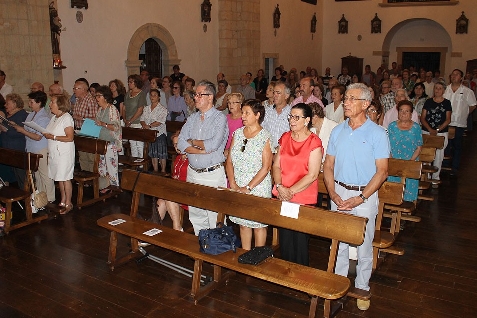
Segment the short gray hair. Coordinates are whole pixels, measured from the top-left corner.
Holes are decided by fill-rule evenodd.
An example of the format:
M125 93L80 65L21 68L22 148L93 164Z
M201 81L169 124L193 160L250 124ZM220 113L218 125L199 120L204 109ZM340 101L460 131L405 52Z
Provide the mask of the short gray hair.
M199 86L203 86L207 87L205 89L206 92L213 95L215 102L216 90L215 85L211 82L207 80L202 80L197 84L197 88Z
M372 101L371 93L368 88L368 86L362 83L354 83L349 85L348 84L347 90L355 89L360 90L360 98L364 99L368 101Z

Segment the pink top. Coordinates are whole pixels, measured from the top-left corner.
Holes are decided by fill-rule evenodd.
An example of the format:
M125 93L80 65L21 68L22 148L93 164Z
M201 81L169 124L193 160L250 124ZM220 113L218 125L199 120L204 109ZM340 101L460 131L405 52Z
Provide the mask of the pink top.
M227 142L225 149L229 149L230 147L234 131L243 126L243 123L241 117L237 119L232 119L232 118L231 114L226 114L229 131L229 134Z

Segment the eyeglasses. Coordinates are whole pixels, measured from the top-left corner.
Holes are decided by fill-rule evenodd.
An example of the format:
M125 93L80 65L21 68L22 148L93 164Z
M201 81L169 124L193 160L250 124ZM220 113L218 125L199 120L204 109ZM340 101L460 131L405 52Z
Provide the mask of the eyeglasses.
M301 119L299 118L307 118L303 116L293 115L289 114L287 117L289 122L290 121L292 120L297 121Z
M101 94L96 94L95 97L98 98L105 95Z
M173 87L173 89L180 89L180 87Z
M208 96L213 94L207 93L196 93L195 92L194 97L198 98L202 98L204 96Z
M226 103L229 105L234 104L241 104L241 102L235 101L230 101Z
M134 80L129 80L128 83L134 83Z
M73 87L73 89L74 91L80 89L82 89L82 87Z
M248 140L249 139L244 139L243 144L241 148L241 152L244 152L245 148L246 144L247 146Z
M387 86L382 86L382 89L389 89L391 87Z
M377 110L373 109L369 109L368 108L367 113L377 113Z
M362 98L357 98L353 96L346 96L343 98L343 102L345 102L350 101L348 102L353 103L354 101L361 100L367 100Z

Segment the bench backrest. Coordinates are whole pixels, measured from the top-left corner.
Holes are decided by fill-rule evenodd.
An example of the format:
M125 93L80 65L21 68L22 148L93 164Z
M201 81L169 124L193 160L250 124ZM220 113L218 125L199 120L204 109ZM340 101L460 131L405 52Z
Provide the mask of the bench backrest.
M445 140L444 136L434 136L427 134L422 134L423 142L422 148L431 148L442 149L444 146L444 140Z
M77 151L79 151L96 154L101 155L105 155L106 153L107 141L102 140L90 137L75 135L74 138L75 147Z
M274 226L294 230L313 235L358 245L362 244L364 237L364 231L367 219L339 212L333 212L308 206L300 206L298 219L291 218L280 215L282 201L258 197L239 193L227 190L219 190L215 188L183 182L177 180L125 169L122 175L121 187L126 190L134 191L131 215L136 217L139 197L140 193L221 213L249 219Z
M426 163L431 163L434 161L436 152L436 148L432 147L423 147L419 156L419 161Z
M9 166L26 170L36 171L38 169L39 161L42 156L41 154L30 153L30 166L28 170L28 153L23 151L14 150L5 148L0 148L0 164L3 164Z
M154 130L143 129L137 128L126 127L122 127L122 138L127 140L131 140L145 142L154 142L156 138L156 131Z
M390 158L388 164L388 176L398 176L402 178L420 179L422 167L422 162L418 161L404 160L400 159Z
M182 127L185 123L186 122L172 121L166 121L166 128L167 132L172 133L172 134L182 129Z

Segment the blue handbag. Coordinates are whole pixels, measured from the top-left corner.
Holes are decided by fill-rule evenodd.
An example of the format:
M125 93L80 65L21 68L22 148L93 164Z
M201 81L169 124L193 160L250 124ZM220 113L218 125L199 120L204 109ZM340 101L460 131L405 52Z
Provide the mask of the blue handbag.
M216 255L224 253L232 249L235 253L237 247L241 247L241 242L234 232L232 226L226 226L221 223L218 223L216 228L212 229L203 229L199 231L199 238L200 252L212 255Z

